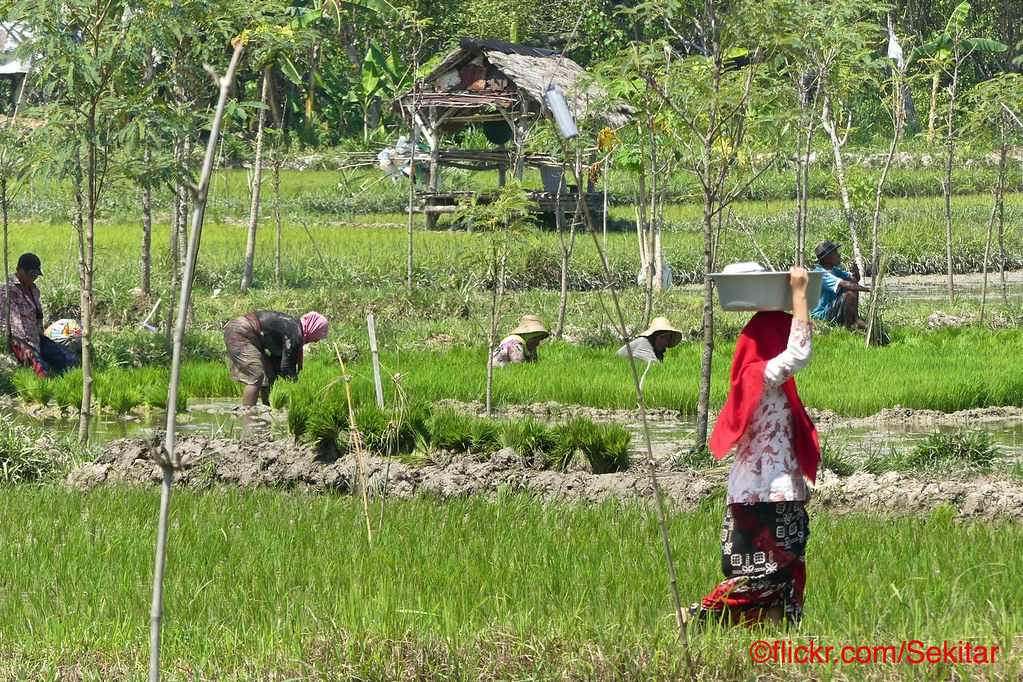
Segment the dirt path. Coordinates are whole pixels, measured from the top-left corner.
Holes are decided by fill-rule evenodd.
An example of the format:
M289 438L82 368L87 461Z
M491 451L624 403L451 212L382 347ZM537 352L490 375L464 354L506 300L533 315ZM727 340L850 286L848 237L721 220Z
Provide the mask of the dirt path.
M626 473L596 475L584 470L561 472L531 470L511 450L500 450L484 463L465 456L440 465L413 467L391 459L368 457L365 461L369 487L376 494L403 497L430 493L444 497L474 494L492 495L502 489L532 492L539 500L570 499L593 501L647 498L653 493L648 474L639 466ZM359 475L354 455L335 459L323 456L309 445L295 445L291 440L239 439L210 440L200 437L186 437L177 442L183 465L178 484L195 489L218 486L265 487L351 494L359 490ZM870 511L892 515L925 514L942 505L951 505L961 519L1023 518L1023 487L997 479L937 479L894 473L877 476L863 472L842 478L827 471L820 474L812 505L842 513ZM106 484L158 485L161 473L148 455L149 441L140 438L113 441L99 459L69 474L67 483L80 489ZM658 476L666 497L684 509L692 509L711 496L720 494L727 476L727 465L708 471L664 471Z

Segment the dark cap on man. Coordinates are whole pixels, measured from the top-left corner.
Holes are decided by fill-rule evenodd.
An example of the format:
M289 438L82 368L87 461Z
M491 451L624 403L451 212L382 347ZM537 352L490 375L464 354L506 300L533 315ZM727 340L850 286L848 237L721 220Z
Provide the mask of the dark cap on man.
M817 244L814 249L815 256L819 262L826 256L832 252L837 250L842 245L833 243L829 240L825 239Z
M41 270L41 262L38 256L32 253L25 253L20 256L17 267L23 270L30 276L39 276L43 274Z

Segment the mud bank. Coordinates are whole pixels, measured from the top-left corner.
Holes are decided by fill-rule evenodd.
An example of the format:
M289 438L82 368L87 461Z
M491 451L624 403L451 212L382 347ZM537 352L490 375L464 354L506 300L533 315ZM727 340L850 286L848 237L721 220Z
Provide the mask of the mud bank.
M484 462L465 456L440 465L410 466L393 459L364 457L369 489L375 494L404 497L425 494L445 497L476 494L491 495L502 489L530 492L541 500L564 499L596 501L651 497L652 489L648 474L640 467L624 473L598 475L584 470L561 472L535 470L510 450L501 450ZM358 465L354 456L329 458L310 446L293 444L290 440L242 439L212 440L194 435L177 441L183 464L177 484L196 489L222 486L261 487L351 494L360 490ZM923 514L944 505L953 506L961 519L1023 518L1023 486L992 479L963 480L928 478L891 473L878 476L861 472L843 478L824 470L819 476L811 506L841 513L868 512L897 515ZM124 439L112 441L104 453L95 460L68 475L68 485L84 489L106 484L156 485L161 481L161 472L149 455L152 439ZM658 474L664 495L680 507L690 510L723 490L728 467L708 471L665 471Z

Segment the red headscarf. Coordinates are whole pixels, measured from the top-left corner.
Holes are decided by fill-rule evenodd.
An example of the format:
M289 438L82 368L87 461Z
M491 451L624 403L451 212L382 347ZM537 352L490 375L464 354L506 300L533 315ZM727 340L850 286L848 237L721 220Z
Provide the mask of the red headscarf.
M711 451L717 460L728 454L741 437L761 399L767 362L781 353L786 348L792 320L790 313L771 311L756 313L742 331L736 346L730 377L731 386L729 395L717 421L709 443ZM813 484L820 460L820 450L817 432L798 396L794 379L790 378L782 386L791 406L794 426L793 450L802 472Z

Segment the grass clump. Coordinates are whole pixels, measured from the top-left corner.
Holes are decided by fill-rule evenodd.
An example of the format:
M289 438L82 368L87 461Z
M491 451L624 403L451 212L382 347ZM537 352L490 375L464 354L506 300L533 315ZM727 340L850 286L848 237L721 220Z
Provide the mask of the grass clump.
M0 422L0 484L8 485L40 482L58 477L83 463L86 458L86 451L67 438L56 438L51 432Z
M983 431L969 431L958 430L951 432L938 432L928 436L926 440L907 452L899 452L890 446L887 457L878 452L871 452L864 464L864 469L870 473L879 474L895 471L981 472L990 470L999 456L999 450L988 433Z
M848 476L855 472L856 467L848 458L844 456L837 447L833 446L831 442L824 438L820 443L821 447L821 459L820 468L828 470L839 476Z
M907 468L914 469L931 470L978 469L985 470L991 467L998 455L998 449L993 443L989 433L981 431L964 431L958 430L950 433L938 432L928 437L925 442L914 448L905 458Z

